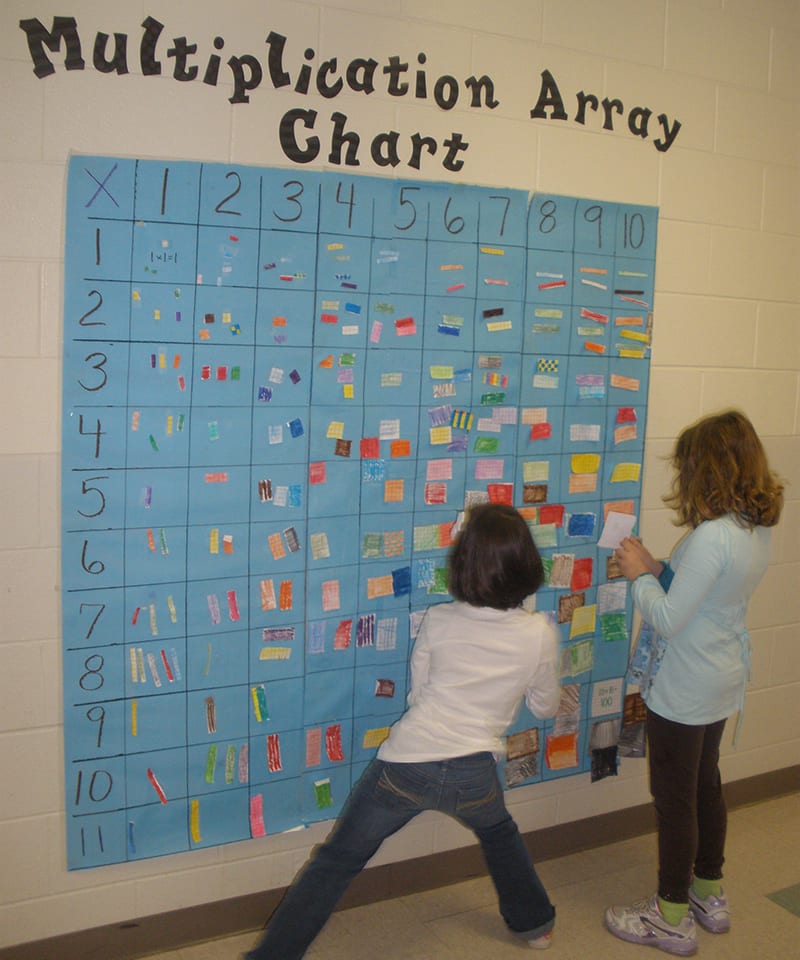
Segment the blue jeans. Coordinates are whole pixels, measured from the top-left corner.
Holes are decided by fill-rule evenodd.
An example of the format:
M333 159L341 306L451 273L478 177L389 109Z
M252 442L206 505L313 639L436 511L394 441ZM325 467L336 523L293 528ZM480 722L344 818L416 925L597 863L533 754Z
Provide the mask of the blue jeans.
M269 922L256 947L245 955L245 960L299 960L325 924L346 889L387 837L395 833L423 810L439 810L471 828L477 836L498 895L500 911L509 929L527 940L542 936L554 927L555 910L537 874L513 818L507 811L493 756L487 752L441 761L421 763L390 763L374 759L352 791L329 837L314 852L295 880Z

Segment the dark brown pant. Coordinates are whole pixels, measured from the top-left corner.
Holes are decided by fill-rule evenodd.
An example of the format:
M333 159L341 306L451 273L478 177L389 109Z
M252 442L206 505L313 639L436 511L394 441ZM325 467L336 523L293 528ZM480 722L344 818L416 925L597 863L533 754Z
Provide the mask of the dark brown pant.
M727 823L727 815L718 765L720 744L726 721L722 720L708 725L687 725L665 719L647 709L647 728L650 784L657 815L659 862L658 893L664 900L686 904L692 876L712 880L721 879Z

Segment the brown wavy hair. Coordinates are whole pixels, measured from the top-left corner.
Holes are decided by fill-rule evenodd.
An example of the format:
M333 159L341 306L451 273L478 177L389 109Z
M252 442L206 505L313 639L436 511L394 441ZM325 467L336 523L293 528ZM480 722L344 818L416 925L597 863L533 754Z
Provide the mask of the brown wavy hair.
M465 525L459 534L448 556L448 589L454 598L472 605L505 610L518 607L524 599L537 591L544 581L543 564L525 519L512 507L501 504L486 503L470 507Z
M670 459L675 472L670 493L663 497L664 503L677 512L676 525L695 527L704 521L732 514L742 527L773 526L778 522L783 505L783 483L770 469L763 446L750 420L738 410L728 410L701 419L681 432Z

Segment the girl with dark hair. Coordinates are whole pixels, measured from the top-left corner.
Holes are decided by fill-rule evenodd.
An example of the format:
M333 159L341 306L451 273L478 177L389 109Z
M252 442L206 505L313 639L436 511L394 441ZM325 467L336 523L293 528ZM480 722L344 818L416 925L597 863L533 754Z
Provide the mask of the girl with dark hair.
M671 491L663 500L677 512L677 525L690 528L666 564L656 560L637 539L625 539L616 553L621 570L631 582L632 600L644 619L659 636L664 656L641 695L646 702L650 786L657 814L659 866L657 895L628 907L611 906L606 913L606 926L619 939L657 947L678 956L691 956L697 949L696 924L715 934L730 930L730 909L721 883L727 820L718 764L720 743L727 718L738 711L741 722L751 649L744 621L750 596L766 571L769 557L771 529L778 521L783 503L783 485L769 469L766 454L750 421L736 410L703 418L680 433L672 457L674 477Z
M256 947L245 955L245 960L297 960L303 956L351 882L386 839L424 810L439 810L471 828L478 839L498 895L500 911L509 929L536 950L550 946L555 913L516 825L506 807L495 761L505 753L503 733L513 720L523 698L535 717L554 717L560 701L556 635L543 615L526 612L520 604L543 584L543 566L525 520L514 508L486 503L472 508L448 558L449 588L456 601L430 607L421 622L411 659L411 686L406 713L398 721L350 795L328 839L315 850L271 918Z

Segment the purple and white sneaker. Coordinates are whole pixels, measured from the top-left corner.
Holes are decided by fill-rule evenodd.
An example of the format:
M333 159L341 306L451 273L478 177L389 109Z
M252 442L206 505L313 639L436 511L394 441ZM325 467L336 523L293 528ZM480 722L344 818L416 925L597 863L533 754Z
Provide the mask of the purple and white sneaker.
M657 895L653 895L650 899L639 901L629 907L612 906L607 909L604 920L608 929L615 936L623 940L634 943L654 946L666 952L679 956L693 956L697 950L697 941L695 921L691 914L683 918L678 926L668 924L660 909Z
M689 896L690 911L702 928L712 933L718 934L728 932L731 926L731 921L728 901L721 889L719 896L710 895L702 900L690 887Z

